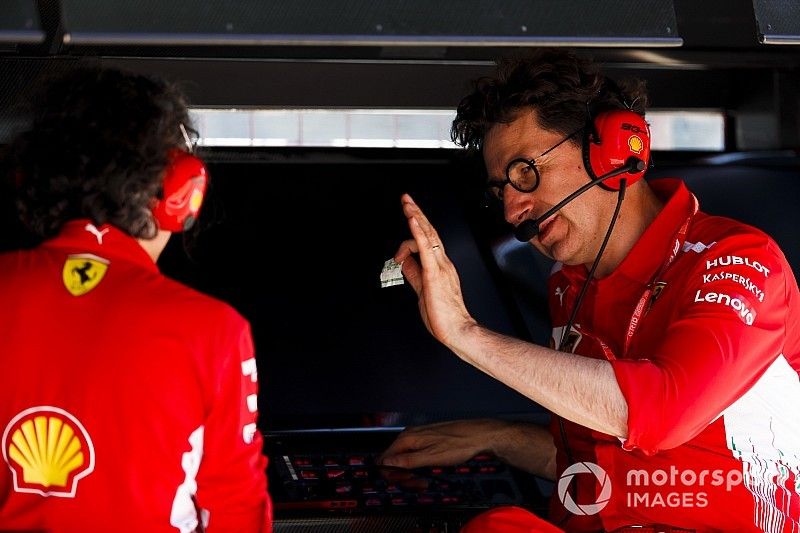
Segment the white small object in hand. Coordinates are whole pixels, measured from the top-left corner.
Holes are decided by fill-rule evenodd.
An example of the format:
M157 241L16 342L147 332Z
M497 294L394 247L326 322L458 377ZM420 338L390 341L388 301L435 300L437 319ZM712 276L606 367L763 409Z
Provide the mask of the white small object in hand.
M381 287L384 288L396 285L400 285L404 284L404 280L401 268L403 263L397 263L392 257L385 262L380 275Z

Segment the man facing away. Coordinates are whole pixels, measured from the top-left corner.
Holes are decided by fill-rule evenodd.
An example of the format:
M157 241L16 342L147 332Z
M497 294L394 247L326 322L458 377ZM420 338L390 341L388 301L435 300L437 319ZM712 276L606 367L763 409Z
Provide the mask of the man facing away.
M271 503L267 491L262 439L257 429L257 375L249 324L232 307L162 276L155 263L172 233L184 230L196 219L206 189L206 167L194 155L186 100L177 88L162 80L112 69L80 68L53 82L37 105L31 130L19 136L8 148L23 219L44 241L33 249L0 254L0 357L4 371L0 377L0 430L4 466L0 472L0 529L59 532L271 532Z
M790 326L800 320L798 289L792 271L774 240L759 230L730 219L705 214L681 180L642 180L649 158L649 130L643 118L647 97L641 84L616 85L588 61L568 51L550 49L523 59L502 61L494 76L480 79L459 106L452 133L457 143L481 151L489 177L488 185L518 237L556 261L548 287L553 330L550 348L495 333L475 321L464 305L457 274L436 231L409 195L401 199L413 239L403 242L395 256L419 298L423 321L431 333L461 358L553 412L551 427L496 420L464 420L406 429L383 455L384 464L406 467L460 463L485 450L526 471L559 482L546 523L520 508L499 508L474 518L464 531L609 531L786 532L800 529L800 423L795 413L800 401L800 331Z

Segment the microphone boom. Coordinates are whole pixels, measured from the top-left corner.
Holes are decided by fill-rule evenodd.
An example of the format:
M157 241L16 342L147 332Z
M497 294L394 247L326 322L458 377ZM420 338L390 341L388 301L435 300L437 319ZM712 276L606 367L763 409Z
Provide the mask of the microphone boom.
M522 222L514 228L513 232L516 239L522 242L528 242L540 233L540 224L548 218L561 209L567 204L594 186L599 184L608 179L626 172L631 173L641 172L646 166L643 160L631 156L624 165L593 180L579 188L553 207L536 219L529 219Z

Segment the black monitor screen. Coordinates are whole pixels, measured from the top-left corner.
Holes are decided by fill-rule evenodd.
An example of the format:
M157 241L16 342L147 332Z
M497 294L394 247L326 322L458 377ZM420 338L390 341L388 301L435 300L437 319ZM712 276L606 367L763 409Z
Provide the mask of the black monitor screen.
M443 419L495 415L516 415L540 411L540 406L467 364L434 339L421 321L416 296L409 284L380 288L381 267L410 233L399 202L402 191L411 193L438 229L445 249L461 274L462 288L469 311L482 323L497 331L525 338L528 333L492 259L491 246L475 235L480 198L466 187L467 179L446 161L410 162L304 162L297 163L231 162L210 164L212 187L201 221L202 230L188 250L190 258L185 260L180 238L174 238L160 264L164 272L231 303L252 323L259 371L261 424L265 431L320 428L400 426Z

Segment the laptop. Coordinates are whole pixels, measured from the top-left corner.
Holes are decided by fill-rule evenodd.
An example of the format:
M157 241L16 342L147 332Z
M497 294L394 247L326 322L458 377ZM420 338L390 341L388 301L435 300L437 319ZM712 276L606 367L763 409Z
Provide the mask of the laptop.
M270 459L269 484L274 507L276 532L323 531L385 531L434 533L459 530L463 524L478 513L500 505L517 505L544 512L545 500L532 477L513 469L489 454L480 454L459 465L433 466L409 470L382 466L377 462L380 455L397 435L400 427L380 428L345 428L270 432L265 435L265 448Z

